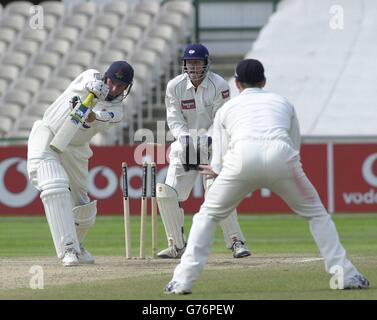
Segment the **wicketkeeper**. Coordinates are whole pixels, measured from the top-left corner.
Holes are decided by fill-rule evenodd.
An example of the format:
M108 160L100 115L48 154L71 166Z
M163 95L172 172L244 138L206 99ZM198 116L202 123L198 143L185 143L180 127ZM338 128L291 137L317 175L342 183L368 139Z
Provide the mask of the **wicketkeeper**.
M211 141L211 129L216 112L230 97L230 92L228 84L222 77L215 73L209 71L210 58L207 48L201 44L191 44L186 47L183 54L183 73L170 81L167 86L165 101L167 112L167 123L176 141L172 143L169 156L170 161L165 184L157 184L157 200L161 217L164 224L168 242L168 248L158 253L159 258L180 258L185 249L186 243L183 229L184 221L184 213L178 202L187 200L198 175L199 164L208 164ZM227 218L220 223L227 248L232 249L235 259L251 255L245 244L245 240L238 222L235 209ZM213 181L212 179L204 179L204 186L206 190Z
M90 69L78 75L68 87L45 112L43 119L35 122L29 136L27 169L32 184L41 192L40 196L42 200L58 258L62 260L63 266L74 266L81 263L85 264L94 263L94 257L84 248L83 243L86 234L95 221L97 211L96 202L89 199L87 187L88 169L88 160L93 154L89 145L91 139L96 133L106 131L120 123L123 117L123 108L121 102L128 94L132 85L134 73L133 68L125 61L117 61L112 63L103 76L95 69ZM88 108L81 103L85 100L90 102L92 108Z

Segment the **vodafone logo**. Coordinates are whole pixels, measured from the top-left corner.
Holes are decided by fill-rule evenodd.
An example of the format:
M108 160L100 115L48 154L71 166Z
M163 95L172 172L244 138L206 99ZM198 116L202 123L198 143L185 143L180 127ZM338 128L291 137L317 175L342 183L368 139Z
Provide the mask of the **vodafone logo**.
M118 184L118 178L112 170L107 167L103 166L94 167L89 173L88 182L88 190L90 194L94 196L94 198L101 199L107 198L111 196L116 191ZM102 175L102 178L106 180L106 183L104 187L97 186L95 181L98 174Z
M377 176L374 174L373 169L374 162L377 160L377 153L374 153L367 157L364 162L362 168L362 175L365 181L370 185L374 187L377 187Z
M347 205L355 204L360 205L362 204L373 205L377 203L377 193L372 187L366 192L351 192L347 193L347 192L343 193L343 197L344 201ZM367 157L364 161L362 165L362 174L363 178L369 185L373 187L377 187L377 177L373 170L374 164L377 159L377 153L373 153Z
M29 183L26 164L26 160L22 158L18 157L13 157L7 159L0 162L0 203L1 203L9 207L17 208L25 206L32 202L38 194L38 191ZM6 182L6 178L13 173L17 173L22 174L24 178L25 188L21 191L11 191L10 186ZM11 171L15 165L16 172L11 172ZM13 180L12 176L9 180Z

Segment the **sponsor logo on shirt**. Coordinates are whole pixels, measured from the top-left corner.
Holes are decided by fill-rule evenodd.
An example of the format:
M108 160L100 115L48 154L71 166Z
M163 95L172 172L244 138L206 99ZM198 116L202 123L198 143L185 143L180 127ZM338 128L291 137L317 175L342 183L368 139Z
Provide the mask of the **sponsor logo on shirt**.
M221 92L223 99L226 99L230 97L230 93L229 90L224 90L226 91L221 91Z
M196 108L195 101L194 99L189 99L191 100L181 100L181 106L182 110L187 110L194 109Z

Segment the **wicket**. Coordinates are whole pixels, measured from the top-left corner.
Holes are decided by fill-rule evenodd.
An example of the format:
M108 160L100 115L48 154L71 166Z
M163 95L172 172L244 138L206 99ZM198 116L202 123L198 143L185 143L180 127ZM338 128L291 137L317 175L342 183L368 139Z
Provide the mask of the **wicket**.
M132 255L131 246L131 239L130 216L129 207L128 186L127 165L124 161L122 164L123 184L123 207L124 217L125 239L125 251L126 257L127 259L131 259Z
M148 199L147 195L148 175L148 163L144 161L142 168L142 193L141 197L140 228L139 259L145 259L146 257L145 251L147 212L147 205ZM128 184L127 165L124 161L122 164L123 184L123 199L124 217L125 239L125 252L127 260L132 258L131 239L131 227L129 203ZM156 163L150 163L151 171L151 209L152 231L152 257L157 258L157 212L156 189Z
M152 231L152 256L153 258L157 258L157 250L158 252L157 243L158 239L157 238L157 209L156 188L156 163L151 163L151 209Z
M143 175L141 203L141 211L140 215L141 219L140 232L140 247L139 258L141 259L145 259L145 250L146 230L147 208L147 192L148 170L148 165L145 161L143 164Z

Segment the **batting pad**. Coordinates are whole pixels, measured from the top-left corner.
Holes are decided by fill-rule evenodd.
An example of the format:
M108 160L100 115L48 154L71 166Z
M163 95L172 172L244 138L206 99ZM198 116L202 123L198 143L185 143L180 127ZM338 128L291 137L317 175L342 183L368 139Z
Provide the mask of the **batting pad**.
M95 222L97 211L97 206L96 208L97 201L95 200L91 202L81 206L77 206L72 209L75 223L77 236L79 243L82 243L84 239L86 234L90 228Z
M77 238L73 216L69 189L68 178L62 166L56 161L50 161L42 161L37 171L38 185L42 191L40 196L44 206L46 216L50 229L58 258L63 258L65 249L65 246L73 246L80 253L79 244Z
M173 239L174 243L178 249L182 249L185 245L185 240L183 231L184 221L184 216L183 209L179 208L178 198L176 190L169 186L165 184L158 183L156 187L156 196L160 215L164 224L166 234L168 240Z
M240 240L245 243L245 239L243 235L237 218L237 214L236 210L233 210L231 214L226 218L219 223L222 229L224 238L227 248L231 248L234 241L236 240Z

